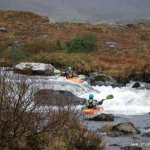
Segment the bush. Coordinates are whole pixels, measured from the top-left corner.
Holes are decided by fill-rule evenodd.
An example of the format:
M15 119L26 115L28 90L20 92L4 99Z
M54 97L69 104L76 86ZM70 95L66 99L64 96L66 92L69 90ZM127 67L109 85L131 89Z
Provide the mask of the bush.
M87 33L83 35L70 40L66 42L66 45L70 53L71 52L89 52L93 51L97 49L97 37L92 33Z
M22 60L30 56L30 53L27 52L23 50L19 50L14 48L12 49L7 49L4 53L4 57L13 61L17 61Z
M6 74L2 71L0 71L0 117L0 149L15 150L26 150L24 149L33 150L42 150L47 149L51 150L55 149L60 150L71 150L69 149L76 150L80 149L93 150L98 150L101 143L101 139L99 136L92 132L82 125L77 110L72 109L71 105L64 106L59 104L57 107L57 111L54 111L51 106L47 106L42 109L41 105L37 102L41 102L41 98L34 102L34 93L38 90L32 85L34 84L30 82L24 77L18 78L14 80L8 80L13 77Z

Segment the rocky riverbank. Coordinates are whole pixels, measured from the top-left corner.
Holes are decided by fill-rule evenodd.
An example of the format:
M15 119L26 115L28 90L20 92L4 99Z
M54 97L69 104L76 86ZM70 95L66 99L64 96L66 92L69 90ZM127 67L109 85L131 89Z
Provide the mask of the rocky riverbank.
M107 150L121 150L119 149L128 150L149 150L150 148L150 135L149 137L150 129L150 122L149 120L150 114L146 114L142 115L114 115L114 121L84 121L84 124L86 124L90 130L96 131L108 141L107 144ZM114 128L112 133L107 131L113 128ZM124 126L119 126L120 124L124 124ZM118 126L118 131L117 129Z

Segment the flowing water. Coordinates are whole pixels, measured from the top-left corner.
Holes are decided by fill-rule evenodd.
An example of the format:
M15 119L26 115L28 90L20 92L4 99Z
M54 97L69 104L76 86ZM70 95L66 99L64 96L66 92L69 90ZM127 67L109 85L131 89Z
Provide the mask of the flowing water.
M143 129L150 126L150 121L149 119L150 115L148 114L150 111L150 85L146 83L139 83L141 84L141 88L137 89L132 88L133 83L135 82L130 82L130 83L123 87L118 87L114 88L110 86L99 86L91 87L87 82L81 83L74 83L71 81L66 80L64 77L56 76L28 76L16 74L13 73L13 71L5 71L4 67L1 72L2 75L4 73L6 78L14 82L18 82L21 78L22 79L26 78L28 82L31 82L34 87L38 89L49 89L60 90L69 91L81 98L88 98L89 93L93 93L95 99L100 100L106 98L107 95L111 94L115 97L114 98L110 100L105 100L103 104L104 110L105 108L104 113L112 113L115 117L115 121L113 122L101 122L103 123L95 122L85 122L85 123L91 130L95 130L99 129L102 125L107 124L115 124L125 122L132 122L137 128L143 132L147 132ZM123 146L130 146L130 145L135 143L135 141L136 140L131 137L112 138L108 137L109 145L112 144L117 144ZM149 144L148 146L144 147L144 150L150 150L150 140L146 138L146 139L141 136L139 136L133 137L138 139L136 143L141 144L142 141L148 144ZM119 145L118 147L109 146L108 145L107 150L115 150L120 149ZM78 108L80 109L81 107L79 104ZM124 142L121 143L122 139Z
M144 83L140 83L142 88L138 89L131 88L134 83L135 82L131 82L124 87L118 87L114 88L110 86L97 86L93 87L88 84L87 82L81 83L75 83L64 78L65 77L57 76L28 76L16 74L13 73L13 71L7 71L7 72L3 70L5 73L5 77L14 82L18 82L19 80L23 78L24 79L25 77L27 81L32 83L32 86L36 87L38 89L49 89L60 90L69 91L81 98L88 98L89 93L93 93L94 94L94 98L98 100L105 99L107 95L112 94L113 94L114 98L110 100L105 100L103 104L106 113L120 114L127 115L135 115L142 114L150 112L150 88L149 89L143 88L146 87L150 87L150 86L149 84Z

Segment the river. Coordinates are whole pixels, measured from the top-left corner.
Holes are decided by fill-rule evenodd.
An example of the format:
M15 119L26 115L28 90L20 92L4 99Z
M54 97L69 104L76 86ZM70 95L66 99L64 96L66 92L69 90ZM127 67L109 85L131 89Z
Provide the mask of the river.
M27 78L28 82L32 82L32 85L39 89L49 89L69 91L76 95L77 96L83 98L88 98L89 93L93 93L94 94L94 98L100 100L106 98L107 95L112 94L113 94L114 98L110 100L105 100L103 104L104 109L104 113L110 113L114 115L115 117L115 121L113 122L103 122L85 121L84 124L86 124L90 129L95 131L105 124L115 124L125 122L131 122L142 132L146 132L145 128L150 128L150 113L149 115L150 109L150 85L146 83L140 83L141 87L137 89L132 88L132 85L135 83L132 81L125 86L123 87L118 87L114 88L110 86L97 86L93 87L88 84L87 82L81 83L74 83L65 79L64 77L58 76L28 76L16 74L13 73L13 71L5 71L6 68L2 68L1 74L5 73L5 77L9 80L13 80L11 81L16 82L20 80L20 78ZM104 137L108 139L108 141L107 150L115 150L120 149L119 145L124 146L129 146L134 144L143 148L143 144L142 146L141 143L146 143L144 146L144 150L149 150L150 148L150 138L145 138L141 136L143 135L139 135L132 137L127 137L115 138L107 137L105 134ZM119 146L110 146L114 144L118 145ZM77 108L81 108L80 104Z

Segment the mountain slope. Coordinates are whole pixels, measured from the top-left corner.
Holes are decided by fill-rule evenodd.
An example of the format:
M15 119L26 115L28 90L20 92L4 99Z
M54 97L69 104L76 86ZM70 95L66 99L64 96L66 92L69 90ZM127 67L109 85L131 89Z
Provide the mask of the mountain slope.
M32 11L38 13L42 15L46 15L53 19L61 21L86 21L97 22L107 20L131 19L145 19L150 18L150 1L148 0L81 0L31 0L0 0L0 9L4 9L19 10L25 10Z

